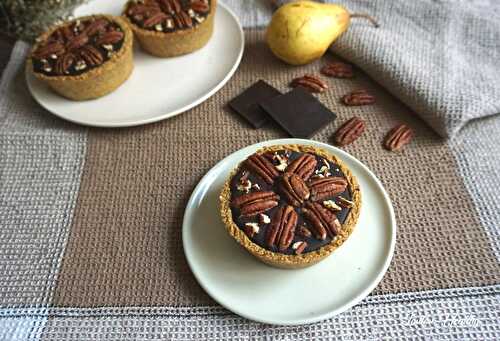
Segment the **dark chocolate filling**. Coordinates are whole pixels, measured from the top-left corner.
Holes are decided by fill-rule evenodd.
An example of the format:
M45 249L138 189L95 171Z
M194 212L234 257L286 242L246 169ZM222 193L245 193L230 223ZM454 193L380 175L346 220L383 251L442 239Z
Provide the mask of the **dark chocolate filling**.
M307 241L307 246L302 253L314 251L331 242L332 238L328 235L325 240L316 239L313 234L309 237L299 236L297 232L300 227L304 225L311 230L309 221L308 223L301 213L300 207L294 208L298 215L298 222L296 228L296 232L293 241L286 250L281 251L276 247L269 247L266 243L266 236L267 230L270 224L263 224L258 222L258 216L248 217L240 217L239 210L233 207L231 208L233 220L239 228L244 231L245 223L258 223L259 227L259 232L251 237L252 241L263 248L274 252L286 254L294 254L295 252L292 247L295 242L302 241ZM232 196L231 200L235 197L245 193L237 189L244 172L250 173L248 177L252 184L258 184L261 191L273 191L278 194L280 194L278 187L278 181L275 181L273 185L268 184L258 176L241 168L231 180L230 185ZM315 155L318 162L315 170L319 171L324 164L323 160L327 162L330 166L329 172L331 176L346 177L337 165L317 155ZM279 205L263 213L272 218L280 206L288 204L283 195L280 195ZM351 208L342 207L342 211L334 212L342 225L344 223ZM329 200L334 200L340 196L348 200L352 200L352 194L349 185L344 192L330 198L325 198L324 201ZM289 157L288 164L304 153L292 151L288 151ZM285 150L277 152L284 155Z

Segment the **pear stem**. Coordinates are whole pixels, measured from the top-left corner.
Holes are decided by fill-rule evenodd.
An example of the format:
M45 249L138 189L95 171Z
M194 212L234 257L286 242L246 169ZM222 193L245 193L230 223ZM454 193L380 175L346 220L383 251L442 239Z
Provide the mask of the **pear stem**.
M376 28L380 27L380 26L376 19L369 15L365 13L354 13L350 14L351 19L352 18L362 18L366 19L371 22L372 25Z

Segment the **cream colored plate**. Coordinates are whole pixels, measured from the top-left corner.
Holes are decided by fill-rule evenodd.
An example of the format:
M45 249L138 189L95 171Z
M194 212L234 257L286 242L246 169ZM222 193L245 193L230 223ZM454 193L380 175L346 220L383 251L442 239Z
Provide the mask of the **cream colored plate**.
M359 161L344 151L326 144L309 140L283 139L259 143L240 150L228 156L212 168L201 180L193 192L185 211L183 226L183 244L186 257L193 273L200 284L212 298L231 311L250 319L271 324L290 325L311 323L325 319L345 311L365 298L378 284L388 268L394 251L396 236L396 223L391 202L381 183L371 171ZM226 177L234 167L262 145L288 144L310 144L323 148L342 159L361 183L362 207L359 222L348 240L328 258L309 268L298 270L288 270L273 268L262 263L249 254L230 237L220 219L218 197Z
M205 47L188 55L172 58L157 58L142 52L137 43L134 52L134 70L130 78L114 92L99 99L80 102L71 101L57 95L30 74L27 75L27 83L34 98L46 109L59 117L79 124L103 127L119 127L140 125L165 119L181 113L205 101L220 89L232 77L240 62L244 47L244 35L239 21L227 7L219 3L216 11L214 33L211 39ZM80 16L101 13L119 15L125 2L124 0L114 1L100 1L96 0L78 8L75 15Z

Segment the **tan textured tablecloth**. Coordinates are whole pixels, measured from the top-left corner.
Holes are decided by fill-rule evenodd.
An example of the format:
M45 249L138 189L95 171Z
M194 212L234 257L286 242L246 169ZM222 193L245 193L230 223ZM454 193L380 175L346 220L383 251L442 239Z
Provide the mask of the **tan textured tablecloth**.
M500 267L496 253L498 232L486 223L467 176L479 177L459 137L452 145L444 142L406 107L359 71L353 80L328 79L330 90L318 96L321 101L338 114L337 120L312 137L327 144L338 125L356 114L367 121L367 132L360 140L344 149L364 163L381 179L394 204L398 225L396 253L390 269L371 297L347 313L321 323L300 327L273 327L251 322L236 316L217 306L201 289L188 269L181 246L181 226L184 207L196 183L218 161L233 151L255 142L287 136L280 128L272 124L256 131L224 105L242 89L262 78L284 92L293 77L318 70L332 55L305 67L290 68L275 59L263 43L261 30L246 31L246 51L239 70L224 88L203 104L179 116L147 126L122 129L90 129L69 124L51 116L32 101L24 83L22 68L25 47L18 43L2 79L0 107L0 270L0 339L7 339L16 333L29 339L146 339L150 338L207 339L238 338L295 339L330 338L379 339L383 337L476 338L484 339L499 336L498 316ZM384 134L397 122L408 123L417 132L414 141L401 153L389 153L380 146ZM367 88L377 95L377 105L345 108L338 102L341 95L358 88ZM448 327L444 324L451 319L464 320L469 316L479 324Z

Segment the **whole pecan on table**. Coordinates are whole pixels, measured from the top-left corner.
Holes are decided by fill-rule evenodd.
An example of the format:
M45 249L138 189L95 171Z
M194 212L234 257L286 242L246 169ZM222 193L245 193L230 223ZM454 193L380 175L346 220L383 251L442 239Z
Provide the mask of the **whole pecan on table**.
M300 77L294 78L290 84L292 87L296 87L301 86L311 92L318 93L324 92L324 91L328 89L328 85L322 80L317 76L309 74Z
M389 131L385 138L384 142L384 146L387 150L392 151L397 151L402 149L406 145L410 142L414 134L411 128L404 124L398 124Z
M266 211L274 207L278 206L279 196L275 193L271 191L261 191L259 192L253 192L241 195L237 197L232 200L232 206L240 210L240 216L245 217L249 217L257 215Z
M285 173L281 179L280 184L280 190L290 204L297 207L303 204L305 200L309 199L310 195L309 189L304 181L301 177L296 174L292 173Z
M345 178L339 177L327 177L325 178L316 178L311 180L308 184L310 191L310 197L312 201L320 201L328 198L333 197L345 191L348 184Z
M345 146L353 142L362 135L365 130L366 124L363 120L358 117L353 117L347 121L336 131L334 135L334 139L335 143L339 146Z
M289 205L284 205L279 208L273 217L270 225L267 231L266 242L269 247L278 247L282 251L288 248L293 240L295 233L295 229L298 219L298 215L295 211L293 207Z
M307 202L302 209L304 216L309 222L313 229L314 234L316 238L322 240L326 239L329 234L332 238L336 236L341 228L341 225L335 214L332 211L325 208L317 202Z
M367 105L375 103L376 100L374 96L370 94L367 90L361 89L360 90L356 90L350 93L345 95L342 97L342 101L345 105L350 106L356 106Z
M352 66L348 64L340 62L332 62L322 67L324 68L321 69L321 73L325 75L330 77L341 78L352 78L354 75Z
M314 172L317 162L316 158L310 154L303 154L291 162L288 166L286 170L289 173L294 173L298 175L302 180L307 181L311 176Z

